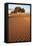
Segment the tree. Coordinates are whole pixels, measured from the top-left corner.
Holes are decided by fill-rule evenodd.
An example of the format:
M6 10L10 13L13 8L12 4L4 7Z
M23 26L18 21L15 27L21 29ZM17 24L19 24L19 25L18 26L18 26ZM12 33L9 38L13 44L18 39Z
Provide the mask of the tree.
M25 12L24 8L16 7L14 11L14 12L18 13L16 12Z
M14 9L15 10L10 13L15 13L19 12L24 13L25 11L25 9L23 8L17 7Z

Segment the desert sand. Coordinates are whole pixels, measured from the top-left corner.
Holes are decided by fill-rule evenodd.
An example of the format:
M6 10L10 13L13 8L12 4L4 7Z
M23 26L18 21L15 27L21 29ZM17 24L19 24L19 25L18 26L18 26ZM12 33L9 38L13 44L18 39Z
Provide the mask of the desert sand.
M8 25L9 29L8 34L8 42L12 42L21 41L30 41L30 15L26 14L12 14L8 16L9 20L8 18Z

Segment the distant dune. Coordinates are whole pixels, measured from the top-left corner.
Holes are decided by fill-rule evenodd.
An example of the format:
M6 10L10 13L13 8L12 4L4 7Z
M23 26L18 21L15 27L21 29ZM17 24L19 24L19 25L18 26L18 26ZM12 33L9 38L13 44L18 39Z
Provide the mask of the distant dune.
M9 29L8 33L9 37L8 35L8 40L9 42L16 41L30 41L30 15L24 13L22 14L16 14L12 13L14 14L8 15L9 17L8 21L9 25L8 23Z

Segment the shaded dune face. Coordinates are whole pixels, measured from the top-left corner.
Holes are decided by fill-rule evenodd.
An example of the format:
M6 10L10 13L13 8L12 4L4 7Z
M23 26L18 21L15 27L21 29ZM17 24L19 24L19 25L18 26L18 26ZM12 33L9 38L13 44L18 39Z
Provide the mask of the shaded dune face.
M8 42L12 42L21 41L29 41L30 39L30 16L26 14L22 15L24 14L20 14L20 16L19 17L19 13L18 16L13 15L15 16L11 15L13 16L9 16L8 23L9 30L8 31ZM17 14L16 13L16 15L17 15Z

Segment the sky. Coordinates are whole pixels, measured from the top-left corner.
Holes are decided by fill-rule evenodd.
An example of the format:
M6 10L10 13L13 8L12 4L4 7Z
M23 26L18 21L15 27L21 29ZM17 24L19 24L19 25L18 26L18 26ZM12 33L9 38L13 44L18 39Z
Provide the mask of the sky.
M31 15L32 13L32 3L31 5Z
M8 6L8 10L9 8L12 12L15 8L16 7L20 7L25 9L25 13L31 14L30 13L30 5L19 5L13 4L9 4Z

